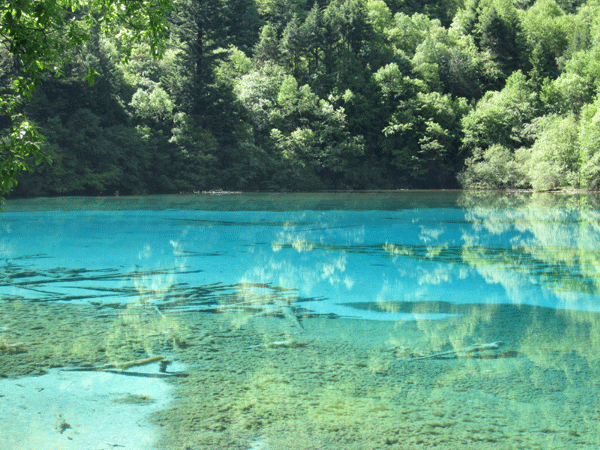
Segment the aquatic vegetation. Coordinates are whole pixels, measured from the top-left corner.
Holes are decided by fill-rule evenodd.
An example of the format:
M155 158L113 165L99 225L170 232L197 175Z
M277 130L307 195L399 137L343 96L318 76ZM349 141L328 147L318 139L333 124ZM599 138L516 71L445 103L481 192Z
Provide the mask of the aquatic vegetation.
M59 414L56 419L55 425L55 429L61 434L62 434L68 429L72 428L70 424L65 420L63 416Z

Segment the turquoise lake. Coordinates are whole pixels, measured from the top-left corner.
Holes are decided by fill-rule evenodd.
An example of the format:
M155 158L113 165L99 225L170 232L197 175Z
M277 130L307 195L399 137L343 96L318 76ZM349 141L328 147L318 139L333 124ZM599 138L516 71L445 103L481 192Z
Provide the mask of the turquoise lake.
M116 385L125 378L138 384L113 394L106 415L120 398L153 429L152 442L118 441L126 448L203 449L418 448L598 448L600 441L596 418L600 408L600 194L471 193L430 191L297 194L240 194L104 198L52 198L5 201L0 218L0 405L12 409L9 381L30 378L40 385L55 386L53 377L109 375ZM52 410L52 421L64 419L69 426L57 433L38 425L38 443L15 436L11 448L36 448L41 440L66 449L84 435L82 414L67 402ZM142 393L150 379L170 387L170 394ZM104 435L97 435L93 443L78 441L79 448L102 448ZM34 396L22 404L33 411Z

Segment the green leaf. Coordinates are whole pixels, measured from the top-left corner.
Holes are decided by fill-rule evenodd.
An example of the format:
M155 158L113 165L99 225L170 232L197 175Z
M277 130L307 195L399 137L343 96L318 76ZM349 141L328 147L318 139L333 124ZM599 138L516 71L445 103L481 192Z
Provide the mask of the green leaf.
M82 79L84 81L88 81L89 85L92 86L94 85L95 81L95 76L100 74L92 68L89 68L88 72L86 73Z

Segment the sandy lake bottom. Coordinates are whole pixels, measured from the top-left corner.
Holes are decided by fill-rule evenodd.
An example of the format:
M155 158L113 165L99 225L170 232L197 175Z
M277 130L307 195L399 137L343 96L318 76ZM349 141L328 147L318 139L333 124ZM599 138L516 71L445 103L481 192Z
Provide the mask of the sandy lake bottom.
M452 306L427 302L412 307L458 314L448 319L396 322L300 316L300 326L284 315L264 316L241 311L214 312L172 311L163 314L141 303L92 306L21 301L0 302L0 408L11 435L0 444L2 450L51 448L103 450L108 448L181 450L220 449L440 449L600 448L597 416L600 409L600 314L520 305L472 305ZM155 364L118 371L65 371L72 368L89 369L145 358L159 354L174 362L162 373ZM504 345L491 351L451 353L481 343L500 342Z

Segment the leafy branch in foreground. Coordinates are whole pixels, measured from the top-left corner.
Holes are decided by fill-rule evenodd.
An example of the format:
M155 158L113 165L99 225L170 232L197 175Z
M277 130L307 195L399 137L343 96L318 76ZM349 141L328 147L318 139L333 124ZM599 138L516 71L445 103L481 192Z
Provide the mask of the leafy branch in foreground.
M103 33L109 32L118 36L123 46L125 60L134 43L143 42L149 44L154 58L162 56L168 28L168 17L172 7L171 0L0 0L0 43L11 57L11 82L0 94L0 117L5 124L0 131L0 199L16 184L16 177L19 172L31 168L30 156L38 164L47 158L40 147L44 140L34 124L20 112L24 100L30 99L37 86L48 73L61 77L67 51L81 48L91 39L91 31L95 29ZM93 85L95 72L91 67L84 78Z

